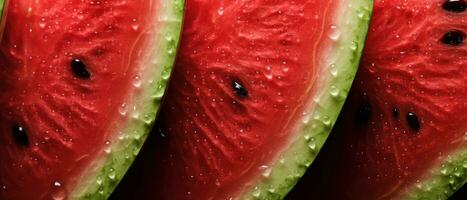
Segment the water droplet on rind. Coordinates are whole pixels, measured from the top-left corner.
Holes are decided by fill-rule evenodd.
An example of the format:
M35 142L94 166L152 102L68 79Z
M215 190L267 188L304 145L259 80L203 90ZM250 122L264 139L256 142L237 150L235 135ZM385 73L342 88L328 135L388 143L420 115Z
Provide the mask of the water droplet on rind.
M441 174L446 175L448 174L448 170L446 166L444 165L442 165L442 167L440 171Z
M331 40L336 41L340 38L341 34L340 30L336 27L338 26L333 25L330 27L330 31L328 35L328 36Z
M336 97L338 97L340 92L339 88L338 88L335 86L331 86L329 94L330 92L331 96Z
M338 70L335 64L331 64L329 67L330 74L335 77L337 77L338 73Z
M356 51L358 47L358 43L354 41L352 41L351 44L350 48L352 51Z
M154 94L151 96L157 101L161 99L162 99L163 96L165 92L165 87L161 84L160 83L156 90Z
M154 120L154 118L152 114L144 114L143 119L144 123L148 125L152 124L152 123Z
M115 180L116 178L116 173L114 169L112 168L109 169L108 178L111 180Z
M312 141L308 143L308 147L311 149L309 150L316 151L317 147L317 145L315 141Z
M327 127L330 127L332 122L330 118L328 116L324 116L322 119L322 123Z
M164 80L168 80L170 77L172 70L173 69L169 66L166 66L162 72L162 79Z
M132 156L137 156L140 150L139 148L135 147L133 150L132 154L134 155Z
M362 12L358 12L357 15L358 18L363 19L365 15L366 14Z
M112 146L108 146L104 148L104 152L107 154L110 154L112 152L111 147Z
M308 124L310 120L310 116L311 118L310 114L304 113L302 115L302 121L304 124Z
M135 131L134 130L133 135L134 140L139 141L142 139L142 135L141 132L137 131Z
M260 191L258 187L255 187L255 189L252 194L253 196L254 197L259 198L261 194L261 189Z
M261 171L261 175L266 178L270 176L272 171L272 168L266 165L263 165L259 167L260 171Z
M102 186L98 188L98 194L103 195L104 195L104 188Z

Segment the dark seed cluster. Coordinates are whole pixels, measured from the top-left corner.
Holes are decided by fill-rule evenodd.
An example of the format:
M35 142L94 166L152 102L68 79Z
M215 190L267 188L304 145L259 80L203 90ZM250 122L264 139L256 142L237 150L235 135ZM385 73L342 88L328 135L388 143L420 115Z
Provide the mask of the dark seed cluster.
M465 33L459 30L451 30L444 34L440 40L444 44L453 46L457 46L462 44L466 35ZM467 7L467 4L465 0L447 0L443 3L442 8L445 10L449 12L460 13L465 11Z
M445 44L454 46L461 45L463 42L465 37L465 33L462 32L458 30L452 30L444 34L442 38L441 37L441 42Z
M70 63L73 74L77 77L81 79L90 79L91 75L89 71L88 72L87 67L85 64L81 59L75 58L73 59L72 59L71 63Z
M458 13L463 12L466 10L467 6L467 4L465 0L447 0L443 3L442 8L445 10L450 12L454 12Z
M408 112L406 116L406 119L408 124L411 129L418 132L418 130L419 132L421 127L420 124L418 117L413 113L411 112Z
M411 129L414 131L419 132L421 128L420 122L416 114L412 112L408 112L406 116L406 121L410 129ZM393 117L395 118L399 118L399 112L398 108L394 107L393 106L392 113Z
M371 117L371 105L369 101L364 101L366 102L362 103L355 114L355 119L357 123L361 124L365 124L369 122ZM410 129L414 131L419 132L421 128L421 126L420 121L416 114L412 112L407 112L406 119L406 121ZM392 116L395 118L399 118L400 114L399 109L396 107L392 107Z
M394 107L393 108L392 112L393 116L393 117L398 118L399 116L399 112L398 108Z
M246 89L240 82L236 81L232 81L232 84L231 85L233 89L237 95L243 97L247 97L248 95L248 91Z
M12 129L13 138L14 138L18 145L25 147L28 147L29 145L29 139L26 131L25 128L19 125L14 125Z

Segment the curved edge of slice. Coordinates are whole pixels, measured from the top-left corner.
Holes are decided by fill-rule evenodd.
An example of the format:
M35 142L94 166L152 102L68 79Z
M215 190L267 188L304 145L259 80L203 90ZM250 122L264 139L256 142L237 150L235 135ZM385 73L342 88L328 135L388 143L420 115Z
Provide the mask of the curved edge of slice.
M451 154L441 162L440 161L441 165L438 165L431 169L428 175L429 178L426 179L420 183L415 185L414 188L410 188L409 191L401 196L401 199L408 199L412 200L421 199L447 199L465 184L467 183L467 147ZM465 137L467 140L467 132Z
M119 183L139 152L153 125L169 80L178 47L184 14L185 4L185 0L159 0L160 4L158 10L160 14L156 15L154 21L158 25L155 26L151 36L155 45L150 45L149 48L152 52L142 64L141 74L140 81L149 83L147 84L142 84L138 91L134 92L129 99L127 106L133 109L128 115L127 123L118 126L122 128L119 132L112 141L108 142L108 146L105 150L106 155L103 155L101 159L95 161L82 178L80 177L74 190L70 192L70 199L107 199Z
M368 29L371 13L373 6L373 0L344 0L341 10L336 12L338 16L336 25L343 34L340 37L336 44L329 50L327 59L329 63L329 67L324 67L329 70L327 77L322 75L318 81L320 90L316 91L316 95L310 101L314 106L304 112L313 114L308 121L296 128L296 138L291 141L285 151L281 152L276 161L272 166L267 179L263 179L256 183L251 184L249 189L244 193L239 195L241 199L282 199L293 187L311 164L316 157L328 136L338 116L349 91L358 68Z

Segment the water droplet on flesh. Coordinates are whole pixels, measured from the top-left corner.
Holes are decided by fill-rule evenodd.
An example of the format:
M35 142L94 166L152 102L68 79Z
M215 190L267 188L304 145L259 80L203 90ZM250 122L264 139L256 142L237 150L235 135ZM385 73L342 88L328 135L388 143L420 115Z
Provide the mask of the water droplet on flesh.
M122 103L119 107L118 110L121 115L126 115L128 111L127 105L126 103Z
M261 171L262 176L265 177L269 177L272 171L272 168L266 165L263 165L259 167Z
M331 40L336 41L340 38L341 34L340 30L336 27L338 26L333 25L330 27L330 31L328 35L328 36Z

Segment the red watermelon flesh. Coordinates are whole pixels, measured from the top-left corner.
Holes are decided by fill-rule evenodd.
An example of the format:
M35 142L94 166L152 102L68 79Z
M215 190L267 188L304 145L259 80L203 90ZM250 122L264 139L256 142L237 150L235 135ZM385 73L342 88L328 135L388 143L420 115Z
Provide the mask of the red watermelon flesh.
M324 199L446 199L467 181L467 47L464 41L467 31L466 1L449 1L433 0L429 1L405 0L391 1L377 0L375 4L374 12L361 66L340 120L337 124L323 151L308 173L307 178L303 180L289 198Z
M167 77L165 70L170 70L180 28L183 5L183 1L114 0L110 1L54 0L11 0L9 7L5 35L1 46L0 71L0 199L16 200L47 199L105 199L117 184L137 153L153 121Z
M327 1L308 0L290 1L246 1L192 0L187 2L186 18L181 47L173 78L161 114L159 129L166 138L156 138L148 143L138 163L115 195L114 199L278 199L284 196L295 183L312 161L327 136L345 98L357 66L365 35L371 7L371 1L351 1L347 0Z

